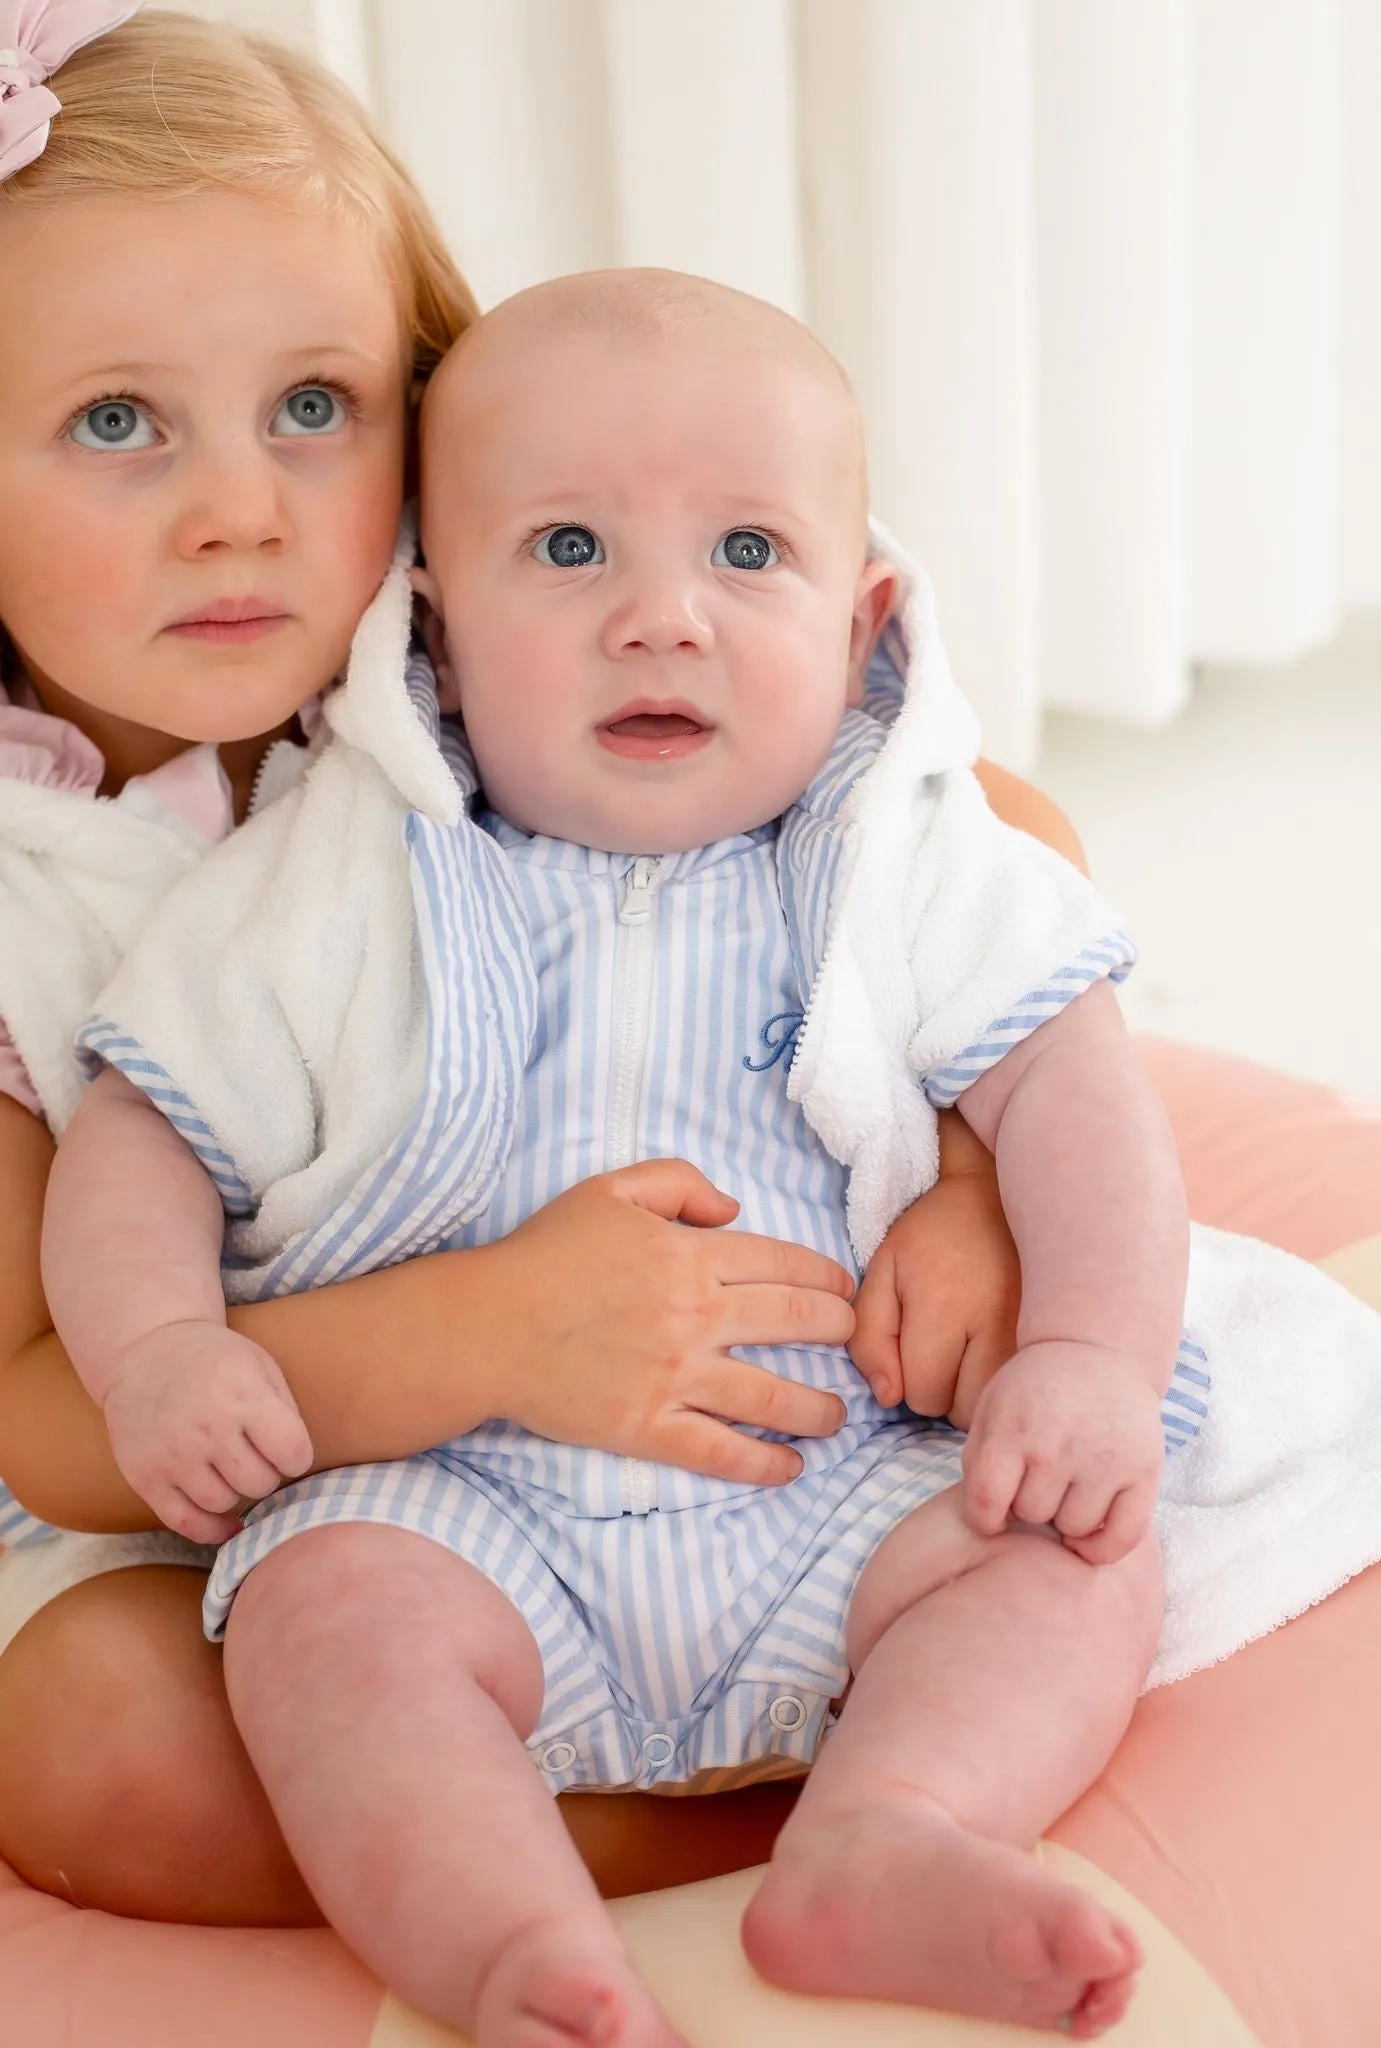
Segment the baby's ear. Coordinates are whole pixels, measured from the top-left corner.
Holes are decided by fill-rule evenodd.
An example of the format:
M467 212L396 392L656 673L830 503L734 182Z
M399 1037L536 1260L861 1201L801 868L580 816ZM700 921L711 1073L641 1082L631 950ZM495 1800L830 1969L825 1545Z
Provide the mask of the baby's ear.
M856 587L849 648L847 702L852 707L860 706L865 691L868 668L881 633L892 613L898 593L899 575L895 565L883 558L876 558L865 565Z
M418 608L419 623L437 683L439 709L446 714L459 712L460 706L458 682L450 658L444 628L444 612L440 589L435 579L425 567L417 566L410 573L412 588L420 602Z

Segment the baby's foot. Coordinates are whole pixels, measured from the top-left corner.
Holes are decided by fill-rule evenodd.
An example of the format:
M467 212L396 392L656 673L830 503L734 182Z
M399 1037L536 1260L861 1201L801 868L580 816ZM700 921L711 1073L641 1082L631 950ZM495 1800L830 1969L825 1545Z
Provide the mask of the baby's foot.
M488 1974L477 2003L475 2029L477 2048L688 2048L686 2041L668 2024L613 1938L547 1928L528 1933L508 1945Z
M1123 2016L1143 1957L1133 1933L1092 1898L1047 1873L1034 1858L962 1830L937 1807L927 1802L827 1824L815 1820L788 1830L742 1925L748 1958L764 1977L788 1990L922 2005L1067 2032L1075 2039L1092 2040Z

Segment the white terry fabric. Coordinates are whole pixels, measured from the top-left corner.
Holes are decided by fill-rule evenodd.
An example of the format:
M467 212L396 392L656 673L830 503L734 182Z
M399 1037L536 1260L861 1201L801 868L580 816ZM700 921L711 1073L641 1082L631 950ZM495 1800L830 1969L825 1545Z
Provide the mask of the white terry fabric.
M136 784L110 800L5 778L0 780L0 1011L51 1128L58 1135L74 1113L85 1080L73 1047L77 1031L154 905L206 852L207 844Z
M1195 1226L1186 1319L1210 1346L1213 1384L1204 1428L1167 1461L1158 1514L1165 1556L1167 1611L1150 1686L1165 1684L1218 1661L1315 1604L1381 1557L1381 1317L1316 1268L1259 1241Z
M871 1257L894 1218L932 1185L938 1174L937 1117L920 1084L947 1066L1050 975L1119 931L1119 919L1082 876L1053 851L995 818L971 769L980 745L976 719L954 683L939 632L931 587L879 526L874 528L875 549L900 563L905 597L896 626L905 645L907 692L886 746L852 793L842 818L844 849L826 952L814 985L791 1076L791 1091L833 1154L851 1169L848 1204L850 1234L862 1261Z
M146 1070L126 1069L158 1100L157 1069L170 1076L214 1134L228 1164L216 1177L235 1226L237 1265L262 1263L335 1208L403 1126L422 1081L428 1018L403 828L410 811L453 825L462 811L458 786L406 693L405 668L411 626L413 535L406 523L389 574L356 633L344 685L324 701L330 737L297 785L240 830L158 907L143 943L127 959L98 1004L138 1045Z

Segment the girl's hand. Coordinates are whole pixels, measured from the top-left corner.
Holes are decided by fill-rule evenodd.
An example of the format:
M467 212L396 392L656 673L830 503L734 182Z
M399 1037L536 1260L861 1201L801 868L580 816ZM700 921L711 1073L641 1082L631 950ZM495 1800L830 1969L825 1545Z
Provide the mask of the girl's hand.
M905 1403L919 1415L946 1416L959 1428L968 1429L983 1389L1015 1351L1021 1284L1018 1256L1002 1207L992 1155L952 1112L942 1119L942 1178L897 1220L870 1264L857 1296L851 1355L883 1406Z
M851 1277L831 1259L801 1246L719 1228L734 1218L739 1206L683 1160L645 1162L589 1179L552 1201L507 1238L485 1249L508 1270L506 1294L520 1352L511 1362L502 1413L544 1437L676 1466L748 1485L781 1485L798 1476L802 1463L794 1449L744 1434L745 1425L795 1437L830 1436L844 1420L837 1398L732 1357L733 1346L772 1344L846 1345L854 1331Z

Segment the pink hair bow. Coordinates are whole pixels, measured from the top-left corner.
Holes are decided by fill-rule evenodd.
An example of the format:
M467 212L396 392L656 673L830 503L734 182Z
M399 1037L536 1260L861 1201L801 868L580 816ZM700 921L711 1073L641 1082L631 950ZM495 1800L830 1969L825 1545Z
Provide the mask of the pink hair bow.
M45 83L76 51L133 17L143 0L0 0L0 183L37 158L46 147L52 118L60 111L60 102Z

